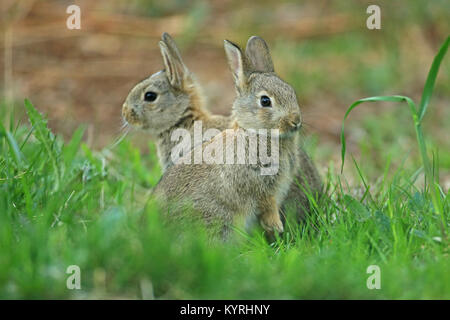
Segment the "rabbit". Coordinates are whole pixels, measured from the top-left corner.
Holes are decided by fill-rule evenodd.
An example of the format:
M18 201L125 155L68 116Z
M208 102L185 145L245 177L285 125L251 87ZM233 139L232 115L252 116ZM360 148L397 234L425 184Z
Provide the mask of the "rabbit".
M149 133L151 137L156 143L159 161L163 172L172 165L171 152L178 142L171 139L173 132L180 127L192 133L195 121L201 121L203 132L209 128L215 128L221 131L229 127L231 118L217 115L211 115L204 106L204 96L201 88L192 72L184 64L176 44L169 34L163 33L159 46L163 60L165 69L156 73L137 84L129 93L122 107L122 115L127 124L143 129Z
M174 40L167 33L163 33L162 38L159 44L164 63L165 69L154 74L136 85L129 94L122 108L122 114L125 121L129 124L146 130L155 141L159 160L163 173L173 164L171 153L177 142L171 139L172 134L179 128L185 129L192 133L195 121L202 121L202 131L215 128L221 131L231 127L231 117L212 115L205 109L205 100L202 88L191 71L187 68L182 59ZM321 194L321 181L317 170L305 151L299 147L299 169L289 190L288 195L282 206L282 212L292 211L296 216L296 220L301 220L309 210L308 206L309 202L305 193L305 189L314 194ZM252 61L253 51L251 46L246 49L247 63L258 63L258 61ZM250 218L248 226L251 227L254 222ZM194 141L190 144L194 147Z
M250 130L269 129L279 129L278 168L274 174L262 175L264 164L260 161L253 165L247 161L243 164L210 164L204 163L186 165L181 161L168 168L152 193L169 213L175 216L182 215L185 207L190 206L196 211L200 213L210 231L219 234L222 239L228 239L233 225L239 217L257 215L263 228L270 233L283 232L283 225L279 212L279 206L286 196L299 167L298 131L301 126L301 114L294 89L276 75L268 47L262 38L254 36L248 40L245 56L237 45L229 41L224 40L224 46L230 69L234 80L237 96L233 104L231 129L223 131L211 140L195 148L184 158L189 158L198 151L203 151L212 144L231 140L233 145L226 143L224 154L234 153L234 142ZM249 145L245 143L245 155L250 154ZM273 147L259 143L258 148ZM256 135L261 136L267 140L268 136L257 132Z
M317 169L311 159L298 143L298 154L296 158L298 171L295 172L295 176L291 184L287 195L281 206L281 212L283 212L282 221L286 219L285 215L289 212L294 213L294 219L296 223L306 219L306 215L310 210L309 201L307 193L318 201L323 195L323 184ZM254 42L260 45L251 45L246 47L246 55L249 62L254 70L259 71L264 69L264 66L260 64L263 61L270 62L270 69L273 69L273 64L270 56L270 52L267 45L264 41Z
M173 164L171 153L177 143L170 138L176 129L182 128L192 132L195 121L202 121L202 131L215 128L221 131L231 127L231 117L212 115L205 109L205 100L201 88L194 75L184 64L175 42L168 33L163 33L162 38L159 44L164 63L165 69L154 74L136 85L128 95L122 109L122 115L126 122L136 127L145 129L155 141L159 160L163 172ZM306 153L299 147L299 169L282 206L283 213L292 210L296 215L297 220L301 220L309 210L308 206L309 202L305 193L305 189L314 194L321 194L322 185L321 180L316 168ZM258 65L258 60L252 59L256 54L250 45L246 50L246 57L247 63Z

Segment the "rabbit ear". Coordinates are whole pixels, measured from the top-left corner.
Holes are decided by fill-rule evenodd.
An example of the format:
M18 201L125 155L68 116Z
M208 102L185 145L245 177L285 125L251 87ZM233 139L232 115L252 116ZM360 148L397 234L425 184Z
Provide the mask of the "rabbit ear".
M224 40L224 47L228 61L229 66L233 75L234 80L237 88L241 88L245 85L246 81L246 76L245 72L246 66L241 50L237 45L228 40Z
M268 46L265 41L261 38L257 36L253 36L248 39L246 50L246 55L251 62L254 71L267 72L274 72L274 68L272 60Z
M160 41L159 44L165 67L165 71L169 80L170 84L174 87L178 89L182 89L183 85L184 78L187 71L183 62L177 56L177 55L172 53L172 52L164 41Z
M171 36L167 33L165 31L162 35L162 41L166 44L172 55L172 56L178 60L180 64L182 64L185 69L187 69L183 61L179 50L175 42Z

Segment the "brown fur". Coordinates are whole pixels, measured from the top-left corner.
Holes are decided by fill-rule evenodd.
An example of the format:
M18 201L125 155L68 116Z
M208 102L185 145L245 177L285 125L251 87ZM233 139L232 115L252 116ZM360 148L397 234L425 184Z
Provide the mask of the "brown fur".
M283 230L278 208L286 196L293 178L298 170L299 158L298 140L299 136L295 131L299 128L300 112L294 90L270 70L264 72L263 68L256 72L251 69L247 59L236 45L225 41L225 48L234 78L238 95L233 105L234 128L223 132L212 140L230 138L236 139L246 129L279 129L281 134L279 150L279 169L275 175L261 175L262 164L258 162L256 165L244 164L198 164L198 165L178 163L168 169L154 191L156 198L169 205L171 215L177 215L182 207L189 203L196 211L200 212L209 226L220 220L222 227L220 231L222 237L227 238L231 226L239 215L249 216L253 214L258 214L263 227L270 232ZM261 95L268 95L273 103L273 108L264 108L258 103ZM198 146L191 152L190 157L199 147L202 152L211 141ZM227 143L224 152L229 152ZM260 38L256 38L251 41L260 41ZM250 152L246 144L246 153Z
M154 74L136 85L129 94L122 108L122 116L130 125L146 130L155 141L158 151L158 155L163 172L173 164L170 158L170 154L177 142L170 139L174 130L181 128L188 130L193 134L193 125L195 121L202 121L203 127L203 132L210 128L216 128L221 131L230 127L231 118L217 115L211 115L204 106L204 96L201 91L201 87L197 82L194 75L185 66L175 44L168 34L164 34L160 43L161 52L164 58L165 70ZM144 94L148 91L156 92L159 96L154 102L144 102Z
M231 118L211 114L205 109L202 91L194 76L184 64L174 41L165 33L160 44L162 54L164 58L165 70L155 74L135 86L129 94L123 107L123 116L130 124L146 130L156 142L159 158L163 172L173 165L170 155L177 142L171 141L170 137L175 129L183 128L193 133L193 122L201 119L203 126L203 132L208 129L215 128L222 130L232 127ZM314 194L320 194L322 186L320 178L314 165L302 148L298 145L298 155L294 157L298 162L296 176L289 189L286 199L282 205L282 212L289 210L296 212L298 218L303 218L308 209L308 200L303 189L309 190ZM249 40L243 61L246 72L261 72L265 66L273 71L273 66L267 46L264 42ZM148 103L143 100L143 94L151 89L159 93L159 99L153 103ZM173 76L178 78L170 80L171 76L166 72L170 68L178 70ZM263 119L266 115L264 110L260 110L259 118ZM289 121L283 120L289 127Z

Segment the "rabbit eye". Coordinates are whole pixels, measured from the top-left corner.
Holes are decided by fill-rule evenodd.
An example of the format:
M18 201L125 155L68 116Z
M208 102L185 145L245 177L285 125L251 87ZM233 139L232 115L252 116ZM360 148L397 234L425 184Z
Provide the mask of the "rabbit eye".
M271 100L268 96L263 95L260 99L260 103L262 107L269 107L273 106L271 104Z
M158 95L154 92L148 91L150 92L146 92L145 95L144 100L148 102L151 102L156 100L157 96Z

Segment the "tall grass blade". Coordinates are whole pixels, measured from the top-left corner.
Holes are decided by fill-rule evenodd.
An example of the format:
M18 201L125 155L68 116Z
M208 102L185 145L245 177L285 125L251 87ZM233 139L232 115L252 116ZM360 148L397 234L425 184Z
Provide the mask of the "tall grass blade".
M414 102L410 98L405 96L394 95L392 96L378 96L365 98L358 100L351 105L347 110L344 117L342 124L341 133L341 173L343 172L346 150L345 131L345 121L348 117L351 111L359 105L365 102L378 102L382 101L391 102L401 102L406 101L410 109L412 115L416 123L417 114L417 110Z
M53 146L54 142L51 138L53 136L51 132L47 126L47 122L42 116L34 107L28 99L25 99L25 105L29 119L32 125L35 129L34 134L38 141L43 145L48 157L50 158L55 176L55 181L54 190L58 189L60 185L60 171L58 166L57 155Z
M75 132L72 137L69 143L63 146L62 155L64 162L65 166L65 170L68 170L71 166L74 159L80 147L83 136L85 131L85 127L79 127Z
M425 172L425 176L432 189L430 193L436 213L440 215L442 224L441 226L444 237L446 236L445 228L446 222L438 185L433 166L427 154L427 149L421 125L421 122L426 112L433 90L440 65L447 51L449 43L449 36L446 40L435 57L427 77L418 111L414 103L409 97L403 96L387 96L371 97L358 100L349 107L343 119L341 134L341 158L342 162L341 167L341 174L343 171L346 148L344 130L344 123L350 113L355 107L364 102L386 101L393 102L400 102L405 101L409 106L414 122L417 140L421 157Z
M18 167L20 167L22 163L23 159L23 155L15 139L11 133L11 132L7 131L1 122L0 123L0 137L4 136L10 148L11 152L11 154Z
M427 78L423 91L419 108L419 121L421 121L425 114L430 100L432 95L435 83L440 66L441 63L447 51L450 41L450 37L449 36L439 50L438 54L436 55L434 59Z

